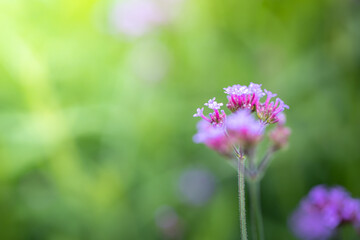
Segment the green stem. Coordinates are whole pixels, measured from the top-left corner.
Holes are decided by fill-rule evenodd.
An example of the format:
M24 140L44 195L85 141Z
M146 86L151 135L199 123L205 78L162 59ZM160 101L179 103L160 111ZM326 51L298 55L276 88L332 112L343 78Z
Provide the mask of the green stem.
M247 234L246 221L245 202L245 179L244 175L245 171L244 166L244 158L238 158L238 180L239 198L239 202L240 220L241 240L247 240Z
M264 235L262 217L260 203L260 182L256 180L250 180L249 183L250 200L251 214L252 234L252 239L255 240L264 240Z
M270 147L267 151L264 157L259 165L258 170L258 178L262 178L264 174L266 169L268 168L271 158L273 154L276 150L274 147Z

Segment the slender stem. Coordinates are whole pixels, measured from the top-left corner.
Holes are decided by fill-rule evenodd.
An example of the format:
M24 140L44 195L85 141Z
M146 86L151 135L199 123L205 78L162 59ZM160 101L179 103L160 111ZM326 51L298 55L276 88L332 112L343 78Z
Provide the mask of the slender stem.
M255 163L256 159L255 148L255 146L252 146L247 148L246 153L249 163L249 174L250 172L248 179L255 179L258 174L258 170Z
M245 166L244 167L244 163L241 162L240 164L242 165L241 168L241 173L245 175L245 179L248 178L250 178L252 175L249 169ZM228 162L231 166L232 167L237 171L238 171L238 164L239 158L235 158L233 159L232 159Z
M264 240L264 235L262 217L260 202L260 182L256 180L250 180L249 183L250 203L251 211L251 215L252 235L252 239L255 240Z
M270 147L267 151L264 157L259 165L258 170L258 174L261 176L258 178L261 178L268 166L270 162L272 156L275 150L275 148L274 147Z
M245 185L244 166L244 158L238 158L238 179L239 199L239 205L240 217L240 221L241 239L243 240L247 240L247 234L246 221L245 202Z

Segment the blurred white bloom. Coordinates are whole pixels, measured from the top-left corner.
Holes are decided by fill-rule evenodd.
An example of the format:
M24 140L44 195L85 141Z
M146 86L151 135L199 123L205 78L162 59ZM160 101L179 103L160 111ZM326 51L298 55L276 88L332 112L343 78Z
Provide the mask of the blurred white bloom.
M174 17L174 13L177 7L178 0L129 0L116 3L110 15L110 21L113 28L115 32L119 32L129 36L136 37L141 36L149 32L155 28L155 27L163 25L167 23Z

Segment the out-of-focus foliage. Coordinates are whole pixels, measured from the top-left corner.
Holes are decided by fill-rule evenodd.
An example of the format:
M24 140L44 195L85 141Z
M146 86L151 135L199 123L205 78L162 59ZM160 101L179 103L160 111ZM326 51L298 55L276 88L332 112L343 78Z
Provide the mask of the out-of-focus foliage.
M287 220L301 198L316 184L342 185L356 197L360 196L359 180L360 92L360 2L356 0L289 0L231 0L219 1L197 0L179 2L170 21L155 26L141 36L129 36L114 30L110 20L116 3L112 1L80 0L0 0L0 7L0 227L0 239L208 239L239 239L236 173L222 158L201 145L195 145L192 141L197 119L192 118L195 109L212 97L221 95L223 87L235 84L262 83L264 87L278 93L290 107L287 115L292 134L288 150L278 153L262 183L262 205L267 239L293 239ZM194 185L183 179L193 176ZM200 192L198 196L186 196ZM202 173L198 178L194 173Z

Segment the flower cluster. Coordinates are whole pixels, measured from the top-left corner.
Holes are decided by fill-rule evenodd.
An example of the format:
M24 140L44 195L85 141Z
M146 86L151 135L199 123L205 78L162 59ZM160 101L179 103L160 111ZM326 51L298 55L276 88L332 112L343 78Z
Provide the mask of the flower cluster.
M205 108L199 108L197 109L197 113L192 116L196 117L200 117L214 126L220 127L223 126L224 121L226 117L226 115L224 111L222 110L220 114L219 110L223 104L224 103L218 103L214 100L217 98L213 98L208 101L208 103L203 104L214 111L213 112L209 114L209 118L205 117L203 113L204 109Z
M262 177L270 162L271 157L273 153L286 145L290 134L290 130L284 126L286 119L283 111L289 108L281 99L277 98L275 102L270 100L277 95L265 90L263 91L260 84L249 83L249 86L236 85L225 88L224 89L228 99L227 107L232 113L228 115L221 109L224 103L218 103L215 98L211 99L205 104L211 111L208 116L204 116L204 108L198 108L196 113L192 116L202 118L197 126L198 131L193 138L194 142L198 143L202 143L221 154L229 158L231 164L236 165L238 172L239 196L240 219L241 235L243 240L247 240L245 201L245 178L254 184L250 184L252 192L256 192L256 185ZM261 160L257 162L256 150L257 146L264 137L265 130L270 125L275 125L269 136L272 143ZM261 219L253 219L258 223L254 225L254 238L262 239L262 228ZM255 204L253 209L259 208L258 204L257 194L252 194L251 204ZM261 102L261 97L267 96L264 103Z
M233 112L237 111L239 109L247 109L253 111L255 111L260 99L261 98L265 95L262 89L260 84L249 83L251 84L249 86L235 85L224 88L226 94L228 94L227 98L228 98L229 103L228 101L227 107Z
M271 98L278 96L276 95L278 94L273 94L272 92L265 90L267 97L264 103L257 102L256 109L258 117L265 123L274 123L279 122L279 116L278 118L279 113L283 112L285 108L286 109L289 109L289 106L285 104L284 103L280 98L276 98L275 104L274 101L270 102Z
M215 98L211 99L204 105L213 111L207 116L204 115L204 108L198 108L196 113L192 116L202 118L198 125L198 132L193 138L196 143L203 143L209 147L225 155L230 155L233 148L240 145L245 148L254 145L260 141L263 137L266 126L271 124L278 123L274 133L270 135L270 137L277 149L285 146L290 132L288 128L283 127L285 120L284 110L289 108L281 99L277 98L275 102L271 101L271 98L277 96L266 90L263 91L260 84L249 83L249 86L235 85L224 88L226 94L228 99L227 107L232 113L228 117L224 111L219 109L223 106L223 103L218 103ZM263 96L268 96L263 104L260 101ZM256 118L251 114L256 111Z
M249 83L251 84L249 86L235 85L225 88L224 89L228 99L227 108L233 112L237 111L239 109L247 109L251 111L256 111L259 118L262 122L267 123L275 123L279 121L278 114L284 111L284 109L289 109L289 106L287 105L279 98L276 99L275 102L270 102L271 98L275 97L278 95L266 90L263 91L260 84ZM267 97L264 103L260 103L260 99L265 96Z
M320 239L329 239L335 234L337 229L343 224L350 223L358 228L360 224L360 200L352 198L348 192L341 187L327 188L321 185L313 188L305 199L302 200L300 205L293 215L290 222L292 228L295 234L301 239L311 240Z

